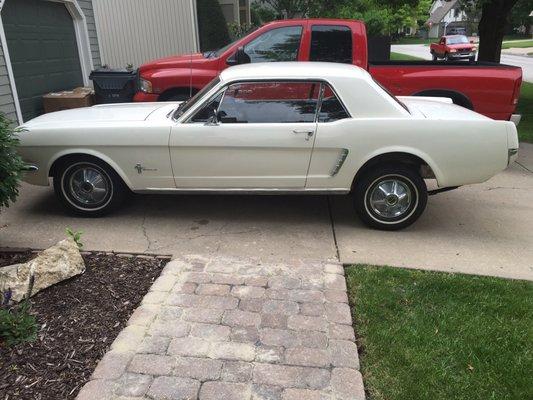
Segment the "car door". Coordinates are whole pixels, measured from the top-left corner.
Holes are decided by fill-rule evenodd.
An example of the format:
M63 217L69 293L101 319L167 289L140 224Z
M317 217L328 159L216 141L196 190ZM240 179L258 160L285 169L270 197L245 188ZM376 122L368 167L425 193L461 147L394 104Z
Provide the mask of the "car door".
M438 49L438 53L440 56L444 56L446 52L446 39L442 37L439 43Z
M304 188L313 146L313 139L316 129L316 112L320 82L270 81L232 83L207 101L199 111L187 120L177 124L172 129L170 140L170 152L176 187L181 188L218 189L271 189Z

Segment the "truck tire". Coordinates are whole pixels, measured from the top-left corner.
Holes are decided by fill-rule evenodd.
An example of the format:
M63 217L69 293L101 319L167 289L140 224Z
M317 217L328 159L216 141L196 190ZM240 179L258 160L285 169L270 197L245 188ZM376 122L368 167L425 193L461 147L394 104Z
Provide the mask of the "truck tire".
M107 214L120 206L127 192L127 187L117 173L104 162L96 158L79 156L66 159L56 169L53 178L54 191L61 202L70 212L78 216L87 217L98 217Z
M422 214L426 206L428 197L426 184L417 171L403 164L380 165L364 173L356 182L353 193L355 210L360 219L371 228L390 231L403 229L414 223Z

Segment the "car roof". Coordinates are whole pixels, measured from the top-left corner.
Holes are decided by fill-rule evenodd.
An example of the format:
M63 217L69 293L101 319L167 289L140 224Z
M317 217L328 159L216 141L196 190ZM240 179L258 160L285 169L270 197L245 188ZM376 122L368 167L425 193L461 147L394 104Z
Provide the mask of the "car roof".
M321 62L269 62L265 63L255 63L239 65L225 69L220 75L221 80L225 81L263 79L314 79L319 80L333 78L353 78L366 80L371 78L367 71L357 66L348 64Z

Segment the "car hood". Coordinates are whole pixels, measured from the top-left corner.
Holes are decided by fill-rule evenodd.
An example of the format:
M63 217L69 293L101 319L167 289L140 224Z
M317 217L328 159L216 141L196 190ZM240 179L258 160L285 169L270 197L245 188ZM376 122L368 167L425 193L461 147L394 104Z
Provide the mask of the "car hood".
M99 105L91 107L60 111L42 115L23 124L22 127L28 129L42 126L72 124L103 122L132 121L144 121L155 111L161 108L169 105L169 103L164 102L154 103L126 103ZM171 103L175 105L179 103Z
M472 49L476 47L474 44L469 44L463 43L465 44L459 44L447 45L448 48L453 49Z

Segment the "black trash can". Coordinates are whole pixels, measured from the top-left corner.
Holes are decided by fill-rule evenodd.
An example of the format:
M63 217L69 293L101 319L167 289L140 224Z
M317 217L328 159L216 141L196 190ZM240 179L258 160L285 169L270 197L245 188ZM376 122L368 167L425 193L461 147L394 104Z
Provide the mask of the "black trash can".
M120 103L131 102L136 91L137 73L138 72L129 70L97 69L99 70L92 71L89 78L94 82L95 100L96 104L115 103Z

